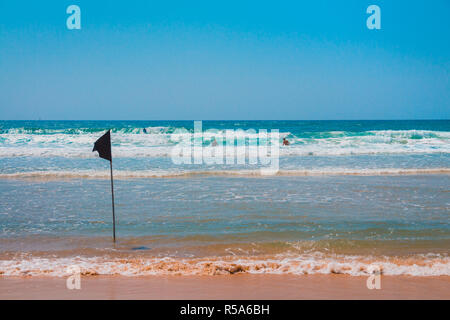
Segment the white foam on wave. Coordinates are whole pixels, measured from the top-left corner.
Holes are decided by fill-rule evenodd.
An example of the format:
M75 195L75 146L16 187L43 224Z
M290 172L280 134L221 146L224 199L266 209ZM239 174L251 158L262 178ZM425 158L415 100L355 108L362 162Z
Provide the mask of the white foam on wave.
M274 176L342 176L346 175L355 176L372 176L395 175L415 175L438 174L450 174L450 168L415 168L409 169L393 168L371 169L356 169L334 168L320 168L322 169L299 170L281 170L274 174ZM134 179L157 178L177 178L197 176L263 177L267 177L267 175L263 175L260 170L204 170L198 171L190 170L138 170L134 171L120 170L116 170L114 173L114 179ZM79 170L77 171L36 171L9 173L0 174L0 179L97 179L110 179L110 172L107 170Z
M354 276L366 276L372 273L374 266L384 275L435 276L450 276L450 259L446 257L434 257L420 256L405 258L346 256L337 256L327 257L320 253L295 256L253 257L225 257L178 259L166 257L162 258L116 258L98 257L40 258L36 257L12 260L0 260L0 276L53 276L58 277L67 276L67 268L75 265L79 267L82 275L111 275L134 276L157 275L217 275L241 273L258 274L294 274L298 275L311 274L342 274Z
M372 154L412 154L435 153L450 153L450 132L415 130L383 130L356 133L352 132L333 132L317 133L310 137L298 137L288 132L280 132L280 137L288 137L292 144L287 147L281 147L280 156L289 156L293 155L302 156L316 155L321 156ZM100 132L86 132L66 133L58 132L49 134L44 131L38 134L16 129L10 129L5 133L0 133L0 157L59 157L92 158L96 155L91 152L93 144L99 136ZM166 127L148 128L148 134L142 134L140 129L135 128L119 130L113 134L113 157L169 157L174 146L182 140L184 134L174 134ZM203 139L207 144L214 137L214 133L206 132ZM245 153L246 147L237 147L235 151L239 154ZM237 132L238 139L244 139L244 132ZM256 134L251 134L250 138L257 138Z

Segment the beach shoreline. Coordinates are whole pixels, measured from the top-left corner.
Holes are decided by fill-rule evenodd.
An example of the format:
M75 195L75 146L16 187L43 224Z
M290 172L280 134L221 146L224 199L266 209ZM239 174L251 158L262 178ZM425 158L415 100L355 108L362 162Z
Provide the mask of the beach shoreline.
M69 290L66 285L67 277L0 277L0 300L19 299L31 300L40 299L56 299L60 300L81 299L104 299L108 300L123 299L177 300L188 299L225 299L242 300L247 299L270 300L341 299L450 299L450 276L424 277L402 276L381 276L381 289L375 289L369 290L366 285L368 277L360 276L334 275L256 275L240 274L229 276L144 276L136 277L114 276L81 276L81 288Z
M189 152L186 162L174 161L173 151L191 144L196 127L193 121L46 121L0 121L0 298L5 299L423 299L449 299L450 259L449 191L448 177L450 173L450 121L268 121L203 121L200 145L206 156L218 138L229 130L237 133L231 144L235 148L232 162L219 151L214 162L208 157L193 162ZM273 176L262 175L261 169L269 164L255 161L248 151L258 146L268 146L252 132L275 130L290 143L277 149L277 174ZM110 166L91 151L93 143L110 128L114 163L114 219L111 214ZM67 290L65 281L71 272L81 274L82 290ZM382 273L381 290L368 290L366 284L369 274ZM116 226L117 242L111 241Z

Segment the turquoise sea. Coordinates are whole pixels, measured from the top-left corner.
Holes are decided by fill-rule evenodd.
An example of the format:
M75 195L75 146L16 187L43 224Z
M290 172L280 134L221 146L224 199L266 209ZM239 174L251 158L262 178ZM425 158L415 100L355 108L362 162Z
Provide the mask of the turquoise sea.
M204 134L201 144L205 147L211 146L217 135L229 130L279 130L280 136L290 142L290 146L279 146L279 171L273 176L260 175L259 164L174 164L170 154L180 141L177 129L185 129L189 136L194 130L194 121L0 121L0 275L64 275L66 266L79 264L87 274L145 275L150 274L223 274L239 272L260 273L341 273L355 275L365 274L369 265L379 264L385 274L450 275L450 120L422 121L202 121L203 130L216 129L216 134ZM114 245L111 240L111 204L109 164L92 151L93 143L108 129L112 129L112 142L118 241ZM244 142L240 152L246 157L245 145L251 143L238 135Z

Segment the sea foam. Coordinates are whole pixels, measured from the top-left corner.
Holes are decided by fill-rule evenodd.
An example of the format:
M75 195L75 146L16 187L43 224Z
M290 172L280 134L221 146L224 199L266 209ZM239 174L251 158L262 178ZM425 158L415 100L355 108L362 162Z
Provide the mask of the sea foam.
M450 132L444 131L409 130L380 130L378 131L348 132L334 131L294 134L288 131L280 131L280 138L287 137L291 144L287 147L281 147L280 156L328 156L371 154L423 154L450 153ZM58 130L14 128L0 130L0 157L54 157L93 158L92 145L102 131L90 129L62 129ZM130 128L113 130L113 157L169 157L174 146L182 140L182 135L174 133L174 127L152 127L147 129L147 134L143 133L141 128ZM216 134L209 132L204 132L203 139L203 145L209 145ZM253 136L236 131L236 139L257 138L257 134ZM235 148L238 155L246 152L246 146ZM223 134L225 130L218 130L219 134Z
M354 276L367 276L371 274L371 270L375 265L382 275L437 276L450 276L450 259L446 257L428 257L423 255L401 258L349 256L325 256L321 253L294 256L287 256L279 255L271 257L225 257L178 259L168 257L162 258L119 258L97 257L47 258L34 257L22 259L0 260L0 275L7 276L54 276L59 277L68 276L67 268L74 265L78 266L83 276L100 275L142 276L151 275L227 275L240 273L257 274L292 274L296 275L317 274L340 274Z

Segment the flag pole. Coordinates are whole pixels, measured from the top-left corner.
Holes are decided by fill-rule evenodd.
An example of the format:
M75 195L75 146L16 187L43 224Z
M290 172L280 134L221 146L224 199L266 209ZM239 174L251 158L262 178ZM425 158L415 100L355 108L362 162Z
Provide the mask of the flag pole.
M112 158L110 161L110 167L111 179L111 183L112 201L112 206L113 224L113 240L115 243L116 238L115 233L115 216L114 199L114 195L113 178L112 162Z
M114 244L116 239L115 232L115 215L114 198L113 175L112 163L111 144L111 130L109 130L95 142L92 152L97 151L100 158L111 161L110 162L111 187L112 199L112 205L113 225L113 238Z

